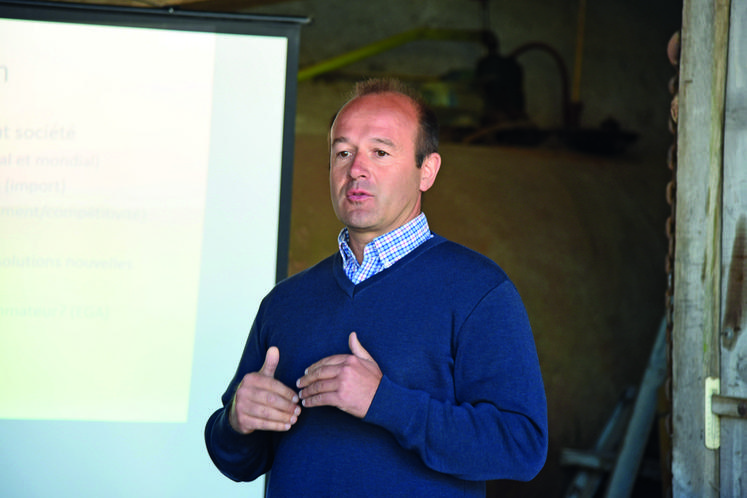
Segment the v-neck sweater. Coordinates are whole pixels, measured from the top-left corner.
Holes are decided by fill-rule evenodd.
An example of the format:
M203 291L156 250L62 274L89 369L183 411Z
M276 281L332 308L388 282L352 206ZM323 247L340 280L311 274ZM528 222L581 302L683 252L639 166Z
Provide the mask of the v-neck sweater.
M269 472L268 497L301 496L485 496L485 479L529 480L539 472L547 455L546 401L536 350L527 314L515 286L494 261L436 234L398 262L356 286L343 272L339 252L275 286L260 304L235 376L222 397L224 407L215 412L207 423L205 435L209 453L218 468L231 479L247 482ZM348 337L353 330L384 373L366 417L359 419L332 407L303 408L297 423L287 432L263 432L241 435L230 428L227 411L235 390L244 375L261 369L268 347L279 347L280 360L274 376L292 389L306 368L327 355L349 354Z

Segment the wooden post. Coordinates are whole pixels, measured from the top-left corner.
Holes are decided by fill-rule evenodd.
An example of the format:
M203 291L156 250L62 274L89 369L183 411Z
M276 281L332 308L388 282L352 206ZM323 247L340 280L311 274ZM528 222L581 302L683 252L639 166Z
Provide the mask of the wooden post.
M723 162L724 168L722 238L724 268L722 290L723 301L722 308L720 389L723 396L747 398L747 296L747 1L733 0L731 7L731 28L729 32L728 68L726 82L726 94L724 124L724 145ZM747 418L720 417L721 436L720 441L720 484L721 496L746 496L744 477L747 472Z
M683 6L682 42L679 99L675 275L672 351L673 419L672 489L674 496L719 497L719 455L717 451L706 449L704 440L705 414L705 378L720 376L719 343L721 299L721 227L723 170L722 159L724 102L729 19L729 0L685 0Z

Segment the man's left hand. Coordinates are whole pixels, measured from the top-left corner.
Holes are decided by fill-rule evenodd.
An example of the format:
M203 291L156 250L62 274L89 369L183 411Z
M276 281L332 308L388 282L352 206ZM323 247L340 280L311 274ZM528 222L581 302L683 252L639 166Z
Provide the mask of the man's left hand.
M304 376L297 381L297 387L301 389L299 396L304 407L333 406L359 418L365 417L381 380L383 374L375 361L359 342L356 333L352 332L349 337L349 346L352 354L343 354L326 357L307 368Z

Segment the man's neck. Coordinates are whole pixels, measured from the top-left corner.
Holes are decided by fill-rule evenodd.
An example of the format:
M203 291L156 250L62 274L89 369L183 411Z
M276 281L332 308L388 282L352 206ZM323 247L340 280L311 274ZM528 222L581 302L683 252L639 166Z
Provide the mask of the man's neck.
M347 243L354 256L359 264L362 264L365 254L365 249L367 245L377 238L400 229L420 216L422 213L419 209L416 214L406 221L397 227L390 230L384 233L377 233L369 231L358 231L347 226Z
M358 263L361 264L363 260L365 248L367 244L371 242L374 238L376 237L368 234L363 234L355 235L348 227L349 246Z

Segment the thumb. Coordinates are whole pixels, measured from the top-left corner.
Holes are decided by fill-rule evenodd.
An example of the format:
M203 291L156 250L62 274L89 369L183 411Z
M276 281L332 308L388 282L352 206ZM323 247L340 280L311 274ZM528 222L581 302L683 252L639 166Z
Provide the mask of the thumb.
M351 332L349 339L349 346L351 351L356 357L367 360L374 361L372 356L368 352L360 343L355 332Z
M277 347L273 346L268 349L266 355L264 363L262 367L259 372L262 375L269 377L274 377L275 371L279 362L279 351Z

